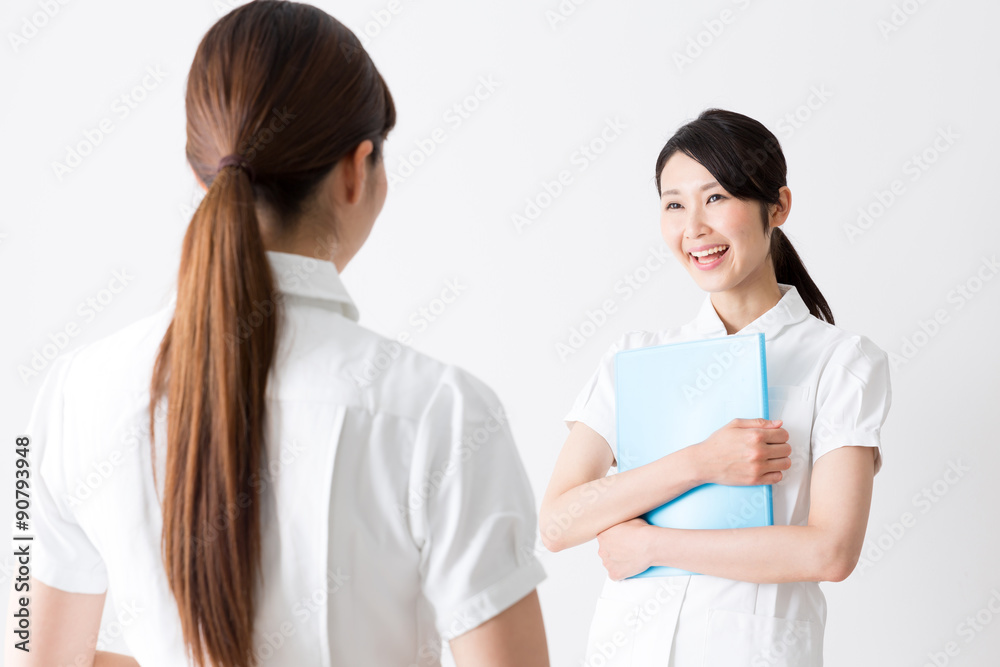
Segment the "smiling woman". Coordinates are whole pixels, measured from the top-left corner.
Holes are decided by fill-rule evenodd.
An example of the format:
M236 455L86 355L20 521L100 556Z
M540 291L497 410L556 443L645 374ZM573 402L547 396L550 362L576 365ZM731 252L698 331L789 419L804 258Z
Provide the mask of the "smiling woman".
M818 581L843 581L856 566L867 524L873 481L882 464L880 432L891 402L888 356L866 337L835 327L830 308L780 228L790 216L791 200L783 155L774 136L757 121L732 111L709 109L673 134L655 162L662 238L705 296L696 318L686 325L658 331L627 331L611 346L563 419L570 429L541 505L542 541L555 552L595 539L608 576L593 615L585 663L613 666L729 667L764 663L776 667L819 667L827 608ZM735 419L703 440L644 465L608 476L608 468L616 463L615 355L622 350L746 333L765 334L770 420ZM726 530L668 529L648 524L642 515L704 483L772 485L774 526ZM702 574L671 577L666 587L662 577L629 578L656 564ZM653 603L658 611L639 623L636 615Z

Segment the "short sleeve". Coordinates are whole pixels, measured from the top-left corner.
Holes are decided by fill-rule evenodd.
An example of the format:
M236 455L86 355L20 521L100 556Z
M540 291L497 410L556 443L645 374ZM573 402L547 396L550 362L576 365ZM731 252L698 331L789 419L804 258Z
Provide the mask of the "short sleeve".
M32 576L48 585L68 592L98 594L107 590L107 573L102 557L79 524L65 501L68 494L62 465L64 448L72 444L71 435L63 431L64 401L63 389L73 353L55 358L36 398L26 432L30 440L29 450L31 490L28 533L34 533Z
M538 526L533 490L515 444L503 406L491 389L477 378L455 366L448 366L430 397L419 423L410 478L410 514L416 541L420 545L423 592L435 610L436 626L443 640L448 641L490 619L531 593L547 575L535 553Z
M882 467L881 431L891 404L891 388L888 355L865 336L855 336L850 340L840 345L834 352L822 371L817 386L816 409L812 431L812 459L813 463L826 453L842 446L867 446L876 448L874 467L876 475Z
M615 354L624 349L627 333L612 344L601 357L595 370L579 392L572 406L563 419L568 428L572 428L573 422L581 421L602 436L607 442L615 459L613 465L617 466L615 381L614 376Z

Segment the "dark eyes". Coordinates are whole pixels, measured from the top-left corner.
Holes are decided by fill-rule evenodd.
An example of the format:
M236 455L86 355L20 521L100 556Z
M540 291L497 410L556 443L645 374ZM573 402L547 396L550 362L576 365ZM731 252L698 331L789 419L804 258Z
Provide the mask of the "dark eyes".
M725 198L722 194L714 193L708 198L708 202L711 202L713 197L719 197L724 199ZM673 205L678 203L676 202L669 202L665 208L668 210L677 210L670 207Z

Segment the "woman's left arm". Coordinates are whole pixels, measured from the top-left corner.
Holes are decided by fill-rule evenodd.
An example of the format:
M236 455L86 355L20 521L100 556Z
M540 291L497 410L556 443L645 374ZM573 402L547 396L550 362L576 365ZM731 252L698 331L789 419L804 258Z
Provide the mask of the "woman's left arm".
M30 593L19 593L11 586L5 638L4 663L7 667L66 665L76 665L98 667L140 667L133 657L95 650L97 642L106 593L95 594L73 593L52 587L32 577L30 581ZM30 618L28 651L19 650L15 644L22 640L14 634L18 624L12 614L19 597L28 597Z
M811 481L810 511L807 526L771 526L731 529L703 530L665 528L649 525L641 517L616 525L598 534L599 552L611 579L618 580L637 574L654 565L670 566L723 578L758 583L777 583L801 581L843 581L853 571L859 559L868 522L873 484L875 447L842 446L823 455L814 463Z

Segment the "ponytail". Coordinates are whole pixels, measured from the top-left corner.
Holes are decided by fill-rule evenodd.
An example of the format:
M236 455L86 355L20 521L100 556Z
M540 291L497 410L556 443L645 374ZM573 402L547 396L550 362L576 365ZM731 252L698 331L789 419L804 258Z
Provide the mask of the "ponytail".
M262 236L281 240L295 234L310 196L339 161L369 139L377 150L395 122L395 109L389 89L357 37L347 27L315 6L297 2L257 0L239 6L214 24L199 44L186 84L187 161L208 190L184 235L173 318L160 345L150 386L150 428L156 481L154 417L160 398L167 396L165 476L162 503L162 556L169 589L175 598L186 650L198 667L247 667L256 663L253 648L256 588L262 578L260 485L254 483L266 466L266 388L282 315L281 293L276 291ZM261 316L260 303L271 304L270 315Z
M798 254L788 238L779 227L771 228L770 251L777 282L794 286L814 317L825 321L831 324L835 324L832 312L825 298L812 280ZM765 217L765 228L768 221Z
M267 376L274 353L277 325L274 317L267 317L241 338L238 325L249 321L255 303L271 299L273 282L258 225L249 174L235 164L220 171L197 210L184 237L174 317L161 344L151 386L151 435L153 409L168 382L167 446L163 504L162 554L169 584L180 610L184 640L198 667L204 664L202 654L207 654L212 664L240 666L249 664L253 633L255 585L260 572L259 486L250 483L259 474L264 454L263 434Z

